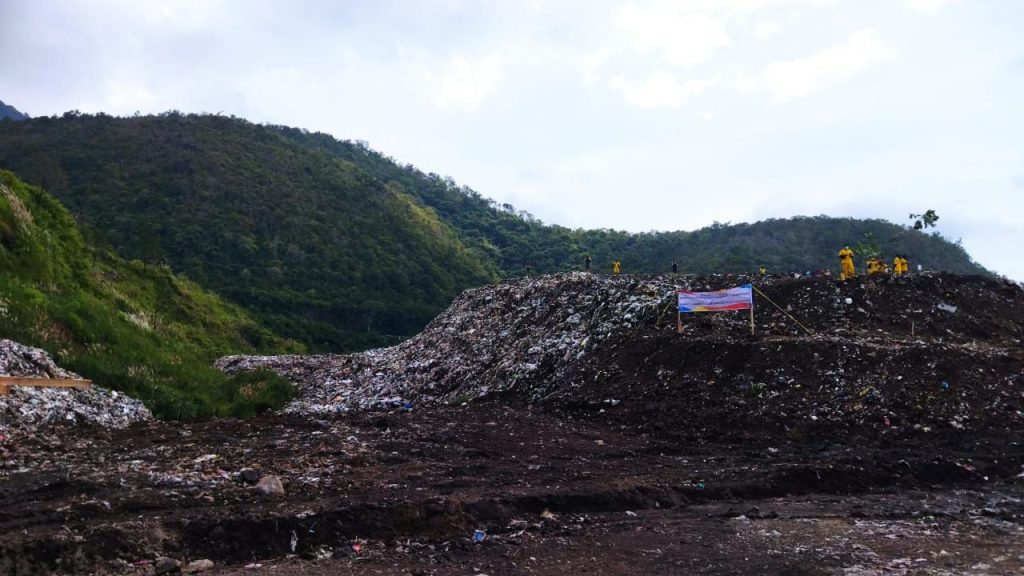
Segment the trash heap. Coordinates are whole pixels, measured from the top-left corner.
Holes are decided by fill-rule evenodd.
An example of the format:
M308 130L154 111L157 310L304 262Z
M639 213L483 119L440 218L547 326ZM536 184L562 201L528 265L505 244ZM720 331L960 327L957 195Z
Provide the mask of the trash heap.
M7 395L0 395L0 434L9 435L14 432L29 432L55 424L74 425L86 424L114 428L123 428L133 423L151 420L153 415L139 401L119 393L93 385L83 390L59 388L11 386ZM0 340L0 375L10 376L77 379L81 377L56 365L52 358L44 351L9 340Z
M315 413L435 402L458 403L497 392L513 390L538 399L570 373L577 362L603 346L612 346L620 335L655 321L659 315L675 318L672 303L677 286L666 277L644 278L571 273L522 279L465 291L450 307L427 326L423 332L397 346L347 355L281 356L228 356L217 361L216 366L229 373L260 368L271 369L300 386L298 397L286 411Z
M676 421L682 412L708 416L717 410L740 411L787 428L794 420L909 423L907 405L922 417L913 421L919 428L971 426L986 409L1007 421L1024 421L1021 405L1024 388L1024 293L1019 286L989 278L923 274L901 279L855 279L843 283L828 277L662 276L611 276L573 273L520 279L466 291L420 334L398 346L347 355L252 357L222 357L216 366L228 372L269 367L298 385L300 391L287 412L317 413L437 403L461 403L500 392L526 400L617 410ZM714 290L752 282L757 288L753 336L748 312L683 315L681 334L677 333L676 290Z

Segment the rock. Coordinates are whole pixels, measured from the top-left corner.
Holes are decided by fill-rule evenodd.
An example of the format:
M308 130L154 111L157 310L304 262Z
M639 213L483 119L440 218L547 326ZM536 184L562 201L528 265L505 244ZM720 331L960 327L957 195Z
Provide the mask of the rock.
M282 496L286 493L284 487L279 477L275 475L267 475L260 478L258 483L254 486L253 490L260 494L270 496Z
M251 468L243 468L239 473L242 480L247 484L255 484L259 481L261 477L260 473L256 470Z
M195 560L187 564L182 570L183 574L195 574L205 572L211 570L215 567L215 563L208 559L201 559L199 560Z
M155 574L158 576L164 574L168 574L178 572L180 571L181 563L176 559L168 557L159 557L154 564Z

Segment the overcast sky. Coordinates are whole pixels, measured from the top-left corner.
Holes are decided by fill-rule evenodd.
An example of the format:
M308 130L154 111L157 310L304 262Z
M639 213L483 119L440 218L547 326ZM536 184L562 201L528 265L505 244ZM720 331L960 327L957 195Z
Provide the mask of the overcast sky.
M277 1L259 0L0 0L0 99L35 117L75 110L123 115L171 110L232 114L257 122L290 125L366 141L377 150L425 171L448 175L488 197L517 206L552 224L634 230L692 230L715 222L745 222L796 215L875 217L906 225L908 213L935 209L940 216L938 231L962 244L983 266L1024 281L1024 2L1018 0L693 0L612 2L593 0Z

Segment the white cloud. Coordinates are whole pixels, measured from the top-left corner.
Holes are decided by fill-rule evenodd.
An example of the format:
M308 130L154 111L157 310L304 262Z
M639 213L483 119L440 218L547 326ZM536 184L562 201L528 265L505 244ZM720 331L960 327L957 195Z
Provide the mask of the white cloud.
M765 40L778 34L782 28L781 24L775 21L764 21L757 23L753 31L753 34L760 39Z
M686 104L692 96L702 93L710 87L717 83L717 78L706 80L690 80L682 82L665 72L658 72L637 83L630 83L622 74L611 78L608 83L609 88L621 94L626 101L635 106L648 109L663 108L679 108Z
M496 53L492 53L478 58L469 58L462 56L456 56L450 59L441 77L440 87L434 103L442 110L459 110L469 112L476 112L484 101L495 89L504 76L504 69L508 63L506 58Z
M659 0L644 6L627 5L617 14L616 25L631 49L644 54L655 53L670 65L687 67L709 59L717 49L731 45L731 41L720 23L707 14L687 9L684 4L663 0Z
M98 107L97 111L114 111L127 114L140 110L148 111L159 108L158 99L152 90L144 84L114 80L108 83L104 106Z
M735 83L742 90L770 93L777 102L786 102L800 98L827 87L847 81L876 63L891 58L892 52L872 29L864 29L854 32L846 43L830 47L806 57L772 63L760 73L752 77L742 78Z
M913 9L924 12L936 12L958 0L905 0L907 5Z
M476 113L506 77L506 70L511 62L510 58L499 52L491 52L478 57L471 57L460 54L456 54L441 62L423 62L418 59L408 60L402 66L406 73L421 82L433 95L433 104L439 110L451 112Z

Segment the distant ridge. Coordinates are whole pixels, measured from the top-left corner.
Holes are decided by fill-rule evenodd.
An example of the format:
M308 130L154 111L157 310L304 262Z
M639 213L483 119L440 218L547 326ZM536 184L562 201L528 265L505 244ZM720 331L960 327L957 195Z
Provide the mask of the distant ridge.
M19 122L0 122L0 165L54 194L74 213L88 236L113 248L125 258L168 266L243 308L276 334L303 342L313 351L357 350L393 344L420 331L462 291L511 276L581 270L588 254L594 272L610 273L612 259L621 261L624 274L668 272L675 260L681 273L755 272L762 264L770 274L837 269L837 250L843 245L873 240L884 254L907 253L912 267L964 274L987 274L961 247L943 238L884 221L814 216L740 224L716 223L701 230L631 234L623 231L574 229L544 223L508 204L499 204L449 178L422 171L368 148L365 144L285 126L256 125L239 118L175 113L127 118L69 112L59 117L42 117ZM858 251L858 270L864 255Z
M10 119L15 121L26 120L30 118L28 115L21 112L12 106L6 104L2 101L0 101L0 120L6 119Z

